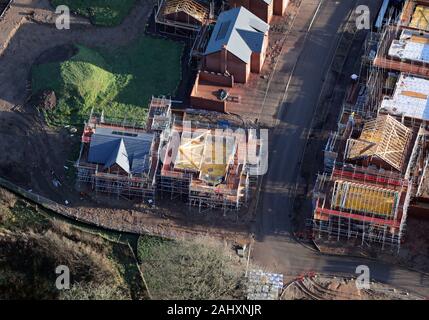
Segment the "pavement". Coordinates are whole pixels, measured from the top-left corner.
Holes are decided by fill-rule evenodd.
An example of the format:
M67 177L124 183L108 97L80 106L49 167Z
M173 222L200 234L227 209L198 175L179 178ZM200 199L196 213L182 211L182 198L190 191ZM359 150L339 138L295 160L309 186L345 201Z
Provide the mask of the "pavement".
M326 0L303 0L298 15L286 42L287 49L282 52L270 90L274 90L277 84L280 89L286 83L286 90L279 110L276 128L271 131L269 170L263 181L257 209L257 229L255 233L255 241L252 251L252 261L257 265L288 276L295 276L308 272L313 272L332 275L356 276L356 266L367 265L370 269L370 277L375 280L429 297L429 276L396 266L367 259L342 256L329 256L310 250L293 239L292 208L295 186L299 178L300 164L305 149L308 133L311 127L325 79L341 35L340 31L350 12L360 4L369 5L372 15L377 13L382 0L348 0L344 1Z

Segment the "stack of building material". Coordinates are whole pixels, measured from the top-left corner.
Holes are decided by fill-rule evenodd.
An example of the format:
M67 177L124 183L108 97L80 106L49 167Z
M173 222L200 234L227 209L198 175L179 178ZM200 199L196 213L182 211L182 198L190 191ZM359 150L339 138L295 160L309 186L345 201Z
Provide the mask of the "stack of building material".
M393 115L399 115L414 119L425 120L429 120L429 103L428 99L429 93L429 80L405 74L401 74L400 78L398 79L394 93L391 98L384 98L381 104L381 111L385 111Z
M421 35L416 31L407 30L403 30L399 39L400 40L393 40L393 41L389 49L388 55L402 60L403 59L424 63L429 61L429 35L425 33Z
M249 272L248 279L247 296L247 300L278 300L283 288L283 274L267 273L261 270L253 270Z

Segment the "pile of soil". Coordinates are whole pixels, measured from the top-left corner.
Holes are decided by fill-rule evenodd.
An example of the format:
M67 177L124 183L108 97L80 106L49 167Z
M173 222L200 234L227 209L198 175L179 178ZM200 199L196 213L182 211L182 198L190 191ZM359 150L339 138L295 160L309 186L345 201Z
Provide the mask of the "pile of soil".
M48 110L52 110L56 107L57 103L57 98L55 92L51 90L47 90L43 91L35 97L35 105L40 109Z

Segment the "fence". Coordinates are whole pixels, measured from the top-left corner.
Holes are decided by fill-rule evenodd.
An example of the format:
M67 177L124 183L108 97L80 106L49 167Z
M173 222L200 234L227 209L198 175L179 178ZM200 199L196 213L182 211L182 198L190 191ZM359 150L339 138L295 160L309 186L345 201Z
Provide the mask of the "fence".
M95 226L104 230L121 232L133 234L154 236L166 238L173 240L182 239L186 238L190 239L202 234L207 234L207 230L205 226L195 226L189 228L180 224L174 225L164 226L166 216L161 213L157 216L148 209L148 213L140 212L135 212L127 210L108 211L90 212L80 208L74 208L63 205L32 192L26 190L5 179L0 177L0 186L49 211L78 222ZM212 236L222 238L228 237L229 231L222 230L211 234ZM236 238L239 231L234 231L232 238Z
M139 215L130 218L125 217L123 213L113 214L105 214L101 216L102 220L100 222L100 214L85 212L80 209L71 208L60 204L54 201L24 189L5 179L0 177L0 186L34 203L45 209L56 213L62 216L87 224L93 225L107 230L124 232L136 234L144 234L160 236L171 238L170 235L156 233L146 228L144 223L138 223Z

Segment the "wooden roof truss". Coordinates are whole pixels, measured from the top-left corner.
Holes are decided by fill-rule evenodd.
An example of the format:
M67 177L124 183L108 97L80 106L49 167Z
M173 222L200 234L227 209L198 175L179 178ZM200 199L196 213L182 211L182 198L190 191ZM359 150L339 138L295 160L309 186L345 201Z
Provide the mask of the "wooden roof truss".
M404 125L391 116L387 115L383 115L375 119L366 122L362 131L359 139L348 139L346 149L345 158L353 160L356 159L376 156L394 168L400 171L403 167L408 145L412 135L412 131Z
M163 15L165 16L179 12L183 12L197 20L203 23L209 18L210 9L194 0L165 0L163 7Z

